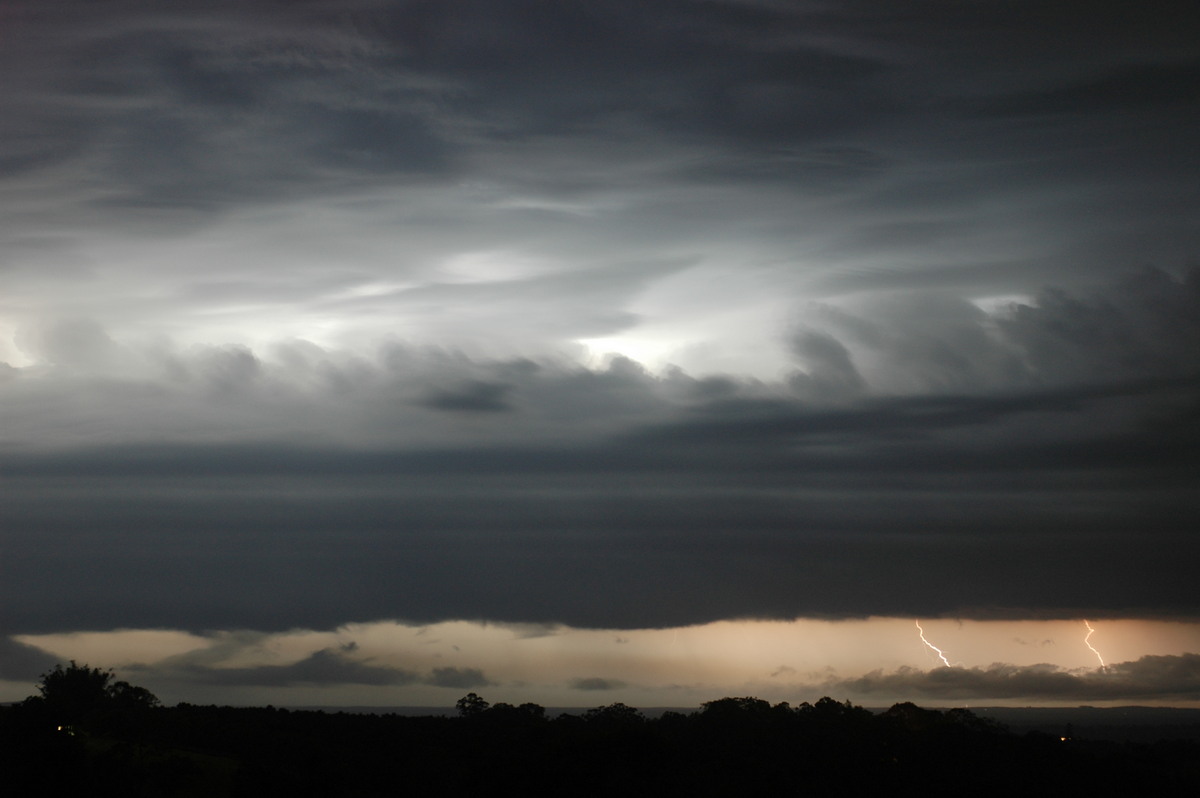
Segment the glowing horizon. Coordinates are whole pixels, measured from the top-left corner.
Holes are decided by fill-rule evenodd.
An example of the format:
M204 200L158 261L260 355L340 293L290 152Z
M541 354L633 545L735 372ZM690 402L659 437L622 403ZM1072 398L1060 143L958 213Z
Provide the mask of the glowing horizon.
M114 668L121 677L152 687L168 702L233 700L239 703L447 706L466 691L486 692L497 701L565 706L622 702L647 706L683 706L729 695L753 694L773 701L811 701L825 694L863 704L908 700L933 706L974 704L1029 705L1152 703L1196 706L1197 699L1168 694L1168 684L1139 684L1134 673L1127 689L1144 689L1142 696L1072 693L1057 699L1049 688L1029 695L986 695L989 678L1007 690L1013 674L997 670L1002 665L1026 676L1057 674L1077 679L1071 689L1085 691L1088 672L1108 672L1146 656L1177 657L1200 651L1200 624L1122 619L1099 622L1111 652L1108 667L1095 669L1092 649L1073 632L1079 621L981 621L925 618L922 629L954 647L956 663L927 669L928 642L912 637L912 618L871 618L858 620L728 621L670 629L610 630L456 622L414 626L392 623L353 624L328 632L255 633L246 631L199 635L167 630L139 630L19 636L15 639L58 658ZM982 693L938 696L916 676L938 669L954 669L974 676ZM23 698L10 682L5 699ZM396 674L393 683L383 683L388 673ZM311 669L320 660L328 671ZM1197 685L1178 685L1185 694Z

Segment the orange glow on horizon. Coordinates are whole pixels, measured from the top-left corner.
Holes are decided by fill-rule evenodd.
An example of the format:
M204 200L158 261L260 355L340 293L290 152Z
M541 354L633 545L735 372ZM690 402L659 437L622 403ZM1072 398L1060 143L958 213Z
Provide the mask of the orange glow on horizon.
M390 621L348 625L328 631L293 630L273 633L226 631L197 635L168 630L130 630L13 637L17 642L40 649L54 658L113 668L121 678L145 685L166 701L293 705L380 705L450 706L458 688L432 680L434 672L475 673L487 681L469 689L486 690L489 700L561 706L588 706L620 701L636 706L687 706L727 695L754 695L771 701L813 701L825 695L874 706L906 700L927 704L1050 704L1055 698L1048 693L997 700L986 695L939 699L919 677L930 670L928 651L937 655L937 668L963 669L971 681L987 684L993 665L1045 674L1047 667L1082 684L1099 659L1107 673L1127 676L1137 670L1124 666L1146 656L1179 656L1200 651L1200 623L1109 619L1103 623L1105 658L1091 643L1091 622L1085 646L1079 646L1078 621L983 621L873 617L847 620L728 621L666 629L581 629L551 625L503 625L453 620L419 627ZM337 664L351 677L365 669L390 669L412 676L392 682L338 681ZM240 686L227 678L205 685L194 676L206 670L260 675ZM19 700L32 693L32 682L0 682L0 700ZM1099 693L1093 698L1076 692L1060 700L1069 704L1129 703L1130 699ZM1136 703L1200 704L1185 694L1139 694ZM313 657L336 676L314 683L302 666ZM881 687L854 693L864 678ZM911 636L915 623L922 643L919 652ZM299 666L296 679L280 678Z

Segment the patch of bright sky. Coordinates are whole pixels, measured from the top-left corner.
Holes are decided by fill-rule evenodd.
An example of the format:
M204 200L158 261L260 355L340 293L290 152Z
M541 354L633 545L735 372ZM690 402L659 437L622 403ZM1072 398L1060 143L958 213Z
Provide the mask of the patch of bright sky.
M151 629L117 629L108 631L67 633L23 636L15 639L37 647L64 660L72 659L98 667L123 667L133 664L161 661L166 658L208 648L213 644L212 638L175 630Z
M511 626L458 621L418 627L389 622L349 625L330 632L295 631L276 634L222 633L203 637L164 629L21 636L16 639L59 657L117 670L140 665L136 677L168 701L195 700L288 704L451 705L466 689L417 684L383 687L348 685L234 689L232 693L208 696L203 686L184 683L179 677L155 678L156 667L168 676L171 663L185 661L223 668L290 665L322 649L342 649L344 656L372 665L428 675L436 668L480 669L492 684L475 688L493 701L537 702L548 706L591 706L619 701L646 706L686 706L732 694L752 694L775 701L814 700L827 680L907 667L929 670L941 664L922 643L912 618L870 618L858 620L732 621L660 630L585 630L566 627ZM1084 642L1087 631L1082 619L1054 621L969 621L921 619L927 640L941 648L954 666L983 668L1001 662L1019 666L1049 663L1066 670L1094 669L1097 661ZM1200 650L1200 623L1092 619L1092 642L1110 664L1134 660L1146 655L1177 655ZM29 685L8 684L1 699L14 700L29 694ZM604 680L610 690L580 690L580 680Z
M1005 294L999 295L977 297L970 300L974 305L990 315L1009 310L1013 305L1032 305L1037 304L1033 296L1026 294Z
M498 250L485 251L471 251L454 254L444 260L439 267L439 277L443 280L455 283L488 283L524 279L554 272L553 264L543 259L518 252Z
M20 368L30 365L35 361L20 349L15 343L16 333L15 325L0 320L0 363L6 363L11 367Z
M749 270L727 269L704 264L660 278L641 292L627 309L640 321L635 326L612 335L579 340L589 350L584 365L599 366L607 355L618 354L631 358L655 373L673 365L696 377L725 373L768 380L777 379L792 363L782 340L796 302L793 297L784 297Z
M64 236L51 250L27 255L74 262L70 279L57 280L54 298L55 318L21 316L23 307L40 308L37 282L29 282L30 302L10 294L12 318L1 318L0 357L15 366L29 365L37 359L10 342L21 327L78 319L94 320L119 344L140 349L146 340L169 342L177 347L245 345L260 356L280 341L303 339L324 348L371 353L383 338L448 345L491 357L556 355L570 349L572 341L542 339L519 311L470 303L428 314L426 306L406 304L405 291L424 286L504 283L548 276L578 267L580 254L589 268L606 265L608 258L566 250L554 230L515 243L503 224L481 221L482 232L431 225L399 195L384 194L275 205L161 230L83 230ZM626 355L656 372L671 364L697 376L725 373L776 380L791 364L782 340L796 297L780 277L795 270L770 261L760 240L651 247L651 258L695 259L697 265L653 277L613 313L625 312L638 322L613 334L581 339L583 364L597 367L611 353ZM427 199L456 209L461 198L449 191ZM618 247L612 258L642 257ZM498 345L510 336L511 352Z

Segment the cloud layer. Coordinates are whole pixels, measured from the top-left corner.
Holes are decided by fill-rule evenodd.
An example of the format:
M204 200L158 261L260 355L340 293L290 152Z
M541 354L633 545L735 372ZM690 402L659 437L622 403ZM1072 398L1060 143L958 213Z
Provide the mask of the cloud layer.
M1145 656L1135 661L1113 664L1103 669L1079 673L1069 672L1053 665L1019 666L996 664L986 668L940 668L933 670L901 669L891 673L876 671L859 678L829 682L830 689L846 690L857 695L917 696L926 699L958 701L988 699L1017 699L1071 701L1105 701L1172 700L1193 701L1200 697L1200 654L1186 654L1177 656Z
M15 491L3 508L8 577L1 588L11 628L29 631L126 626L206 628L330 627L349 620L484 618L607 627L666 626L723 618L867 615L1195 614L1186 554L1194 548L1197 345L1197 283L1147 271L1087 300L1057 292L989 314L952 305L954 323L929 330L923 317L901 317L884 336L867 317L823 308L829 331L796 333L797 370L779 382L650 372L622 357L599 369L548 361L490 360L390 346L374 362L297 344L268 361L243 348L205 350L139 363L140 371L87 376L55 365L26 368L9 377L5 428L16 432L0 468ZM857 367L875 357L887 367Z
M1200 351L1200 231L1195 222L1198 37L1182 16L1063 3L968 7L955 3L631 3L357 2L333 12L324 3L127 3L8 3L3 13L0 160L0 631L16 634L94 629L331 629L353 621L469 619L629 630L744 617L1196 617ZM332 651L242 680L484 685L473 667L386 673ZM41 668L33 653L9 646L4 673ZM613 683L580 669L579 689Z

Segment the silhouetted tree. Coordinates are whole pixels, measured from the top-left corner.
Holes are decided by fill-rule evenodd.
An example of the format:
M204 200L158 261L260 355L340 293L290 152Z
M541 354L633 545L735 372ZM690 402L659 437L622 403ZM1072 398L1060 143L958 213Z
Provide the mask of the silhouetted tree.
M118 681L107 687L106 692L116 708L128 711L138 711L159 706L159 699L150 691L144 687L132 685L125 681Z
M530 718L539 721L546 720L546 712L543 706L531 702L520 704L518 708Z
M609 705L590 709L584 713L583 718L590 726L601 729L615 729L628 728L641 725L646 721L645 716L636 708L618 702Z
M767 701L752 697L728 697L703 703L701 715L708 720L718 719L724 721L767 717L771 711L771 706Z
M61 725L72 725L84 720L96 712L108 696L108 685L113 676L113 672L78 664L73 659L67 667L57 664L53 670L43 674L37 687L41 698L35 697L30 701L41 701L47 713L54 722Z
M895 704L880 716L888 721L896 723L909 732L923 732L944 722L943 714L937 710L922 708L911 702L904 702Z
M149 709L158 706L159 700L147 689L122 681L112 682L113 671L79 665L72 659L67 667L57 663L54 669L42 675L38 688L40 695L28 698L24 704L48 723L70 730L76 728L106 732L117 730L127 733L133 731L139 724L139 718Z
M461 717L470 717L477 716L486 711L491 706L488 702L472 691L456 702L456 707Z

